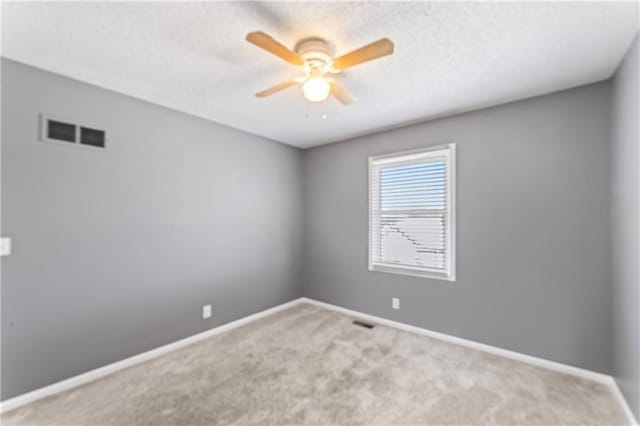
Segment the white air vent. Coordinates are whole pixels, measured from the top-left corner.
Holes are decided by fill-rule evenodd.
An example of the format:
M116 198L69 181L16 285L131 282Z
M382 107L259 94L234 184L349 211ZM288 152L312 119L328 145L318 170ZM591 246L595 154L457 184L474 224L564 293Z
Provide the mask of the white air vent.
M41 141L48 142L61 142L67 144L71 143L81 145L98 148L106 148L106 132L91 126L75 123L71 120L54 118L54 117L43 115L41 117Z

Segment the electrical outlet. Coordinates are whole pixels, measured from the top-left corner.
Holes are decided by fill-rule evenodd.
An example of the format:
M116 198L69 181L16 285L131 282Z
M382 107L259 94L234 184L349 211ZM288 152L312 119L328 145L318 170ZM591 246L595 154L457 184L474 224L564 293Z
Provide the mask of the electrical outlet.
M211 318L212 314L212 305L208 304L210 305L204 305L202 311L202 315L203 319L206 319Z
M400 309L400 300L397 298L392 298L392 308L398 310Z

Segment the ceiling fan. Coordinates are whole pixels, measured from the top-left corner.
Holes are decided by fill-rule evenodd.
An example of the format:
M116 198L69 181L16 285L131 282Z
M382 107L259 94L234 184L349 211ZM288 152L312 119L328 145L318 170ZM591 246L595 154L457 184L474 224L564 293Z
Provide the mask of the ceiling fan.
M350 67L388 55L393 54L394 46L390 39L384 38L334 59L329 44L322 38L306 38L297 43L293 51L263 32L250 32L245 39L251 43L275 55L304 71L302 76L277 85L256 94L257 97L263 98L295 85L301 85L303 95L310 102L323 102L331 95L344 105L352 104L353 100L346 90L332 76Z

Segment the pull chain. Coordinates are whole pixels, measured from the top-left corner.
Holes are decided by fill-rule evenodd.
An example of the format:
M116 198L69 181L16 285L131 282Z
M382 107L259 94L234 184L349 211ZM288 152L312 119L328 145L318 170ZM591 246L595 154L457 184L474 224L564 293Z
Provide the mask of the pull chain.
M322 104L317 106L320 108L320 116L323 120L328 118L327 109L327 102L326 100L320 103ZM310 118L311 118L310 106L311 102L310 102L305 99L304 104L305 102L305 118L309 119Z

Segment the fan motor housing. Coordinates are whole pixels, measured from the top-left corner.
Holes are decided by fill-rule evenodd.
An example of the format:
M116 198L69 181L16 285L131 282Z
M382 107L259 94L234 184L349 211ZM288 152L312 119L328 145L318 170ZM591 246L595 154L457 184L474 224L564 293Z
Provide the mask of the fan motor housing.
M327 41L321 38L314 37L304 39L297 43L295 49L296 53L302 57L307 62L311 68L321 68L324 72L330 67L331 61L331 49Z

